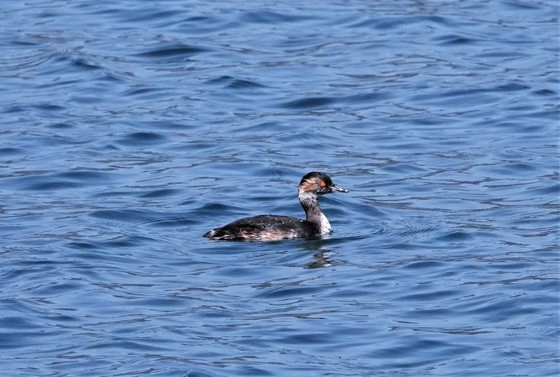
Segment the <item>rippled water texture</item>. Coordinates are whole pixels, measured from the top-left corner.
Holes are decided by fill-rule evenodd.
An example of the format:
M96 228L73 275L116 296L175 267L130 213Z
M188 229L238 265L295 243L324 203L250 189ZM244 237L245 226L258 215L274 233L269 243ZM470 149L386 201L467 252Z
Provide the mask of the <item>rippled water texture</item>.
M5 376L501 376L557 376L559 372L559 86L558 3L553 1L248 1L29 1L1 1L0 112L0 375ZM325 171L350 194L325 196L322 204L335 233L325 240L264 243L212 242L200 236L209 229L244 216L269 213L303 216L294 192L301 175L314 170Z

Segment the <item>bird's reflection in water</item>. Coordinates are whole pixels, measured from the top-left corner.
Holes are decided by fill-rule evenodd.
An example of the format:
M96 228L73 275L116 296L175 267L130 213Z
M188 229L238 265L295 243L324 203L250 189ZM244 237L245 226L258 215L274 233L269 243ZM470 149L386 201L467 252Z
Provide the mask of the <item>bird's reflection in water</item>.
M318 239L316 240L309 240L304 243L302 248L306 251L314 252L312 261L306 264L306 268L312 269L317 268L329 267L332 265L332 261L327 254L331 252L331 249L325 248L323 247L326 241L325 239Z
M330 267L332 264L331 259L325 254L331 251L328 249L320 249L313 255L313 260L306 265L306 268L312 269L317 268Z

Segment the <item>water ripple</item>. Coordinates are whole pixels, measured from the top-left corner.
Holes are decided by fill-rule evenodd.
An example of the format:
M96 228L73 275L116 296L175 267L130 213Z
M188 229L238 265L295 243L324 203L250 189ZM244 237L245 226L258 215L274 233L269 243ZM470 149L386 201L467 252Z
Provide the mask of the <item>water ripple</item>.
M558 175L558 7L551 2L366 2L234 3L213 1L159 2L47 2L1 2L3 54L0 69L3 84L0 159L0 341L3 375L34 376L132 375L199 376L367 376L558 375L558 215L560 210ZM296 196L301 175L313 170L326 171L350 194L322 196L321 204L335 231L325 239L262 243L211 242L200 236L209 229L244 216L271 213L304 217Z
M168 58L180 56L190 56L202 53L207 51L207 49L200 47L191 46L178 44L179 45L170 45L163 47L159 46L137 54L137 56L152 58Z

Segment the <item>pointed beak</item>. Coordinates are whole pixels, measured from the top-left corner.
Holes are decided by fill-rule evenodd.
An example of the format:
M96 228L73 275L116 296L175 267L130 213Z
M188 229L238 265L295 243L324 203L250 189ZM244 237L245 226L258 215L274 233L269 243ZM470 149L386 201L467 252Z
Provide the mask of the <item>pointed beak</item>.
M333 185L332 188L333 192L334 191L345 193L348 193L349 191L349 190Z

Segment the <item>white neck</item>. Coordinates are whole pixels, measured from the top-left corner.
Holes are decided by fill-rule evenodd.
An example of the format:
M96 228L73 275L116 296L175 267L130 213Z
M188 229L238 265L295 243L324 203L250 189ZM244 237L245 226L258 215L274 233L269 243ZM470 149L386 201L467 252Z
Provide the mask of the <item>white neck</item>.
M326 216L321 211L320 222L320 231L322 235L325 235L330 233L332 229L330 224Z
M306 220L313 223L318 224L320 232L323 235L327 234L331 232L331 226L327 218L321 210L318 199L316 194L312 192L307 192L299 189L298 196L301 204L306 214Z

